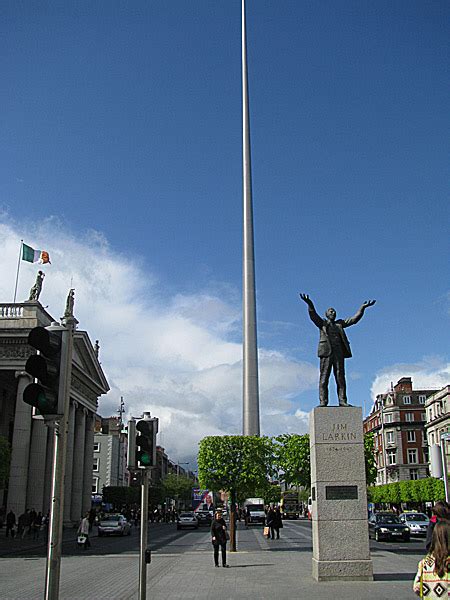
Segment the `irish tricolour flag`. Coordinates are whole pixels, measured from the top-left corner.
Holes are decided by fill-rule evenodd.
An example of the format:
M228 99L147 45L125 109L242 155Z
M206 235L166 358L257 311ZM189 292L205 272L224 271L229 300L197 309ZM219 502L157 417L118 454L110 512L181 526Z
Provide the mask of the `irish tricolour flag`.
M22 260L33 263L37 262L41 264L45 264L50 263L49 253L44 250L36 250L29 246L23 243L22 246Z

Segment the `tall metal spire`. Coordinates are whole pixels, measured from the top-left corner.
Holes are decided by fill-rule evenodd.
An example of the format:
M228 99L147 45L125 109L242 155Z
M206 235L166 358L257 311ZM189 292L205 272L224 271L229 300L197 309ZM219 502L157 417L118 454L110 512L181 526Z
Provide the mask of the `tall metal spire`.
M254 247L252 195L251 174L251 160L248 93L245 0L242 0L242 101L243 129L243 435L260 435L258 366L256 315Z

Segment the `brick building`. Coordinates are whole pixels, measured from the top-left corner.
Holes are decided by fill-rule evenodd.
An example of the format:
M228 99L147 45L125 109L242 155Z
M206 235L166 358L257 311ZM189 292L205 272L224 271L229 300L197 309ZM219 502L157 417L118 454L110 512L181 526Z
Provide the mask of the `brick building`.
M378 395L375 401L370 414L364 421L364 432L374 432L374 450L377 469L377 485L403 480L420 479L429 476L429 453L425 426L426 420L425 405L429 396L433 395L437 390L413 390L411 377L404 377L397 382L388 393Z

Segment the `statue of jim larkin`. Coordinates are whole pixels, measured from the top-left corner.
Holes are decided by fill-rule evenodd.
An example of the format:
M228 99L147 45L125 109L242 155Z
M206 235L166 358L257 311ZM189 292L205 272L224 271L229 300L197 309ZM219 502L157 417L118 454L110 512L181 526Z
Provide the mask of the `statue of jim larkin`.
M300 298L308 305L309 316L313 322L320 330L320 337L318 349L318 355L320 359L320 371L319 390L320 406L328 406L328 384L332 368L337 387L339 406L350 406L347 401L344 360L352 356L349 342L345 333L344 329L359 322L367 308L375 304L375 300L370 300L363 303L355 315L347 319L336 319L336 312L334 308L326 309L325 318L320 317L316 311L313 303L307 294L300 294Z

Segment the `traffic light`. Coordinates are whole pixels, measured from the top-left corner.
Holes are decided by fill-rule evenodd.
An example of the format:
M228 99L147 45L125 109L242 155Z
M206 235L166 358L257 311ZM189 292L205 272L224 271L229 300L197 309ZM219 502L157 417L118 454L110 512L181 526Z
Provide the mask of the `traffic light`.
M155 451L154 442L154 420L141 419L136 424L136 429L137 433L136 438L136 466L141 467L147 467L154 466L154 449Z
M38 380L38 383L31 383L24 389L23 396L24 402L36 408L42 416L59 414L58 408L62 337L62 331L47 329L43 327L35 327L30 332L28 336L28 344L40 352L40 354L31 355L26 362L25 369L32 377Z

